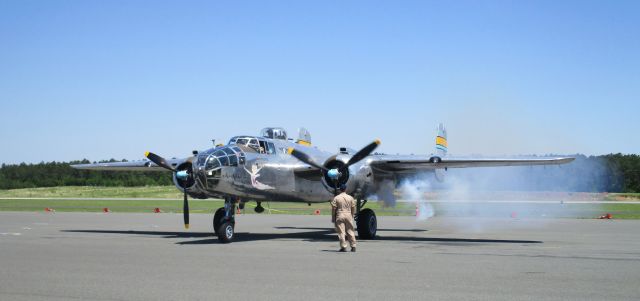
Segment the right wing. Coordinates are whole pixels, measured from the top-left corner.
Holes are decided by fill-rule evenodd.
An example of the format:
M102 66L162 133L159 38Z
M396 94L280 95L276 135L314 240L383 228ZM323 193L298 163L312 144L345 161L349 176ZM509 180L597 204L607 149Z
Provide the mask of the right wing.
M86 164L79 164L71 165L71 167L76 169L91 170L119 171L170 171L163 168L148 160L141 160L143 161L119 162L100 163ZM184 162L188 161L188 159L170 159L166 162L175 168L180 164Z

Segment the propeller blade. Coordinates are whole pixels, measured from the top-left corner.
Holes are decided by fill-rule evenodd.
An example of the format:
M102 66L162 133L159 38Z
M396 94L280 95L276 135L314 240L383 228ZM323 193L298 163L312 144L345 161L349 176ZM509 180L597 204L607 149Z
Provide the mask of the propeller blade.
M185 229L189 229L189 209L187 193L185 187L184 196L183 209L183 213L184 223Z
M315 162L311 157L304 153L295 149L296 148L289 148L287 152L299 160L309 165L319 169L327 171L325 167Z
M380 140L376 139L375 141L369 144L363 148L355 154L354 154L343 168L347 168L352 165L360 161L369 155L378 147L381 142Z
M148 159L159 166L172 171L176 171L175 170L171 165L169 165L165 159L155 154L150 152L146 152L145 155Z

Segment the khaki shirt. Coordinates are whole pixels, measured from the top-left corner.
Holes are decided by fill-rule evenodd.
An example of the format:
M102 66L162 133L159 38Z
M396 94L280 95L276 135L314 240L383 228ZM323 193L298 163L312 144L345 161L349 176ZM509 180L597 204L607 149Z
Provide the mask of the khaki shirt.
M356 205L356 201L353 197L343 191L342 193L334 197L331 203L331 207L336 208L337 215L342 215L346 214L351 215L355 210Z

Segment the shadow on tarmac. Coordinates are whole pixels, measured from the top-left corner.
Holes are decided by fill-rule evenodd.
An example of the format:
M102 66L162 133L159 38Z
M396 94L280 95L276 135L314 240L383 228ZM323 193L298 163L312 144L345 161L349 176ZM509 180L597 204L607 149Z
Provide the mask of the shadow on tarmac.
M276 229L311 230L313 231L282 233L261 233L237 232L233 243L267 240L288 239L294 239L308 241L333 241L337 240L336 234L334 229L322 228L277 227ZM164 238L208 238L198 240L177 242L176 244L183 245L215 244L219 243L217 238L214 234L207 232L190 232L144 231L97 230L61 230L62 232L75 233L111 234L156 236ZM543 243L542 241L524 240L477 239L457 238L396 236L378 235L374 241L424 242L431 243L465 245L492 244L536 244ZM393 231L404 231L396 229L378 229L382 232ZM427 231L425 230L405 230L409 232Z

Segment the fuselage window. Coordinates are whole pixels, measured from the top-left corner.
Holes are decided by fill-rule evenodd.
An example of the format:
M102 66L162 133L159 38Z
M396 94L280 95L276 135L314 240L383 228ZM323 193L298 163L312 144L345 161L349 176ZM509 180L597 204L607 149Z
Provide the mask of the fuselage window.
M268 154L274 154L276 153L276 149L273 143L269 142L267 146L268 146Z

